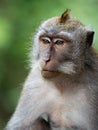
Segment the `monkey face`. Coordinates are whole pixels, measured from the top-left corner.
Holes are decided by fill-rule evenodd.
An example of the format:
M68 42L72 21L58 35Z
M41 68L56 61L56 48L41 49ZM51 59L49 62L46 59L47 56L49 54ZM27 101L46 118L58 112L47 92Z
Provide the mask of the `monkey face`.
M41 70L42 69L41 73L43 77L54 77L60 74L61 72L61 65L63 66L64 63L67 62L65 63L71 62L71 40L72 40L70 36L70 33L67 33L63 34L62 30L61 32L53 33L45 33L39 36L39 41L40 57L41 61L40 59Z

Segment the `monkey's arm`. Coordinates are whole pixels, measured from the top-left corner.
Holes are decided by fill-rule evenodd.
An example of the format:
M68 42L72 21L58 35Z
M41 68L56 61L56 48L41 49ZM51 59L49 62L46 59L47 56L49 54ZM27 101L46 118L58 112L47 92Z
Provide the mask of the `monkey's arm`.
M46 90L44 88L43 84L40 78L39 77L35 77L38 75L34 75L34 71L33 73L33 77L32 74L30 74L24 86L23 92L22 92L20 100L15 112L13 115L6 128L6 130L29 130L33 129L30 127L33 126L33 125L38 118L44 113L46 113L49 108L48 95L47 97Z

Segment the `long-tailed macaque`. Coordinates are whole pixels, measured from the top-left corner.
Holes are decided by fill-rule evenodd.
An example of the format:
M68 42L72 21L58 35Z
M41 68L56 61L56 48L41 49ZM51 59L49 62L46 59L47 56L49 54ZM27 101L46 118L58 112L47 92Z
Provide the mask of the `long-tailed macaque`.
M7 130L98 130L98 55L92 46L94 31L88 27L87 27L77 20L71 17L68 9L60 16L54 17L43 22L39 28L34 38L34 42L33 49L31 56L31 61L33 61L31 65L31 69L29 74L24 85L18 105L15 112L5 128ZM43 118L43 113L48 117L48 121Z

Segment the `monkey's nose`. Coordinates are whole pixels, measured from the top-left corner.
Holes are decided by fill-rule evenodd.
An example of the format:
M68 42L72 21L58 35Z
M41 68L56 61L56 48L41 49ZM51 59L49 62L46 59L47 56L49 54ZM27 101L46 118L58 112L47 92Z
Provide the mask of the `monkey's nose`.
M48 58L44 57L41 61L41 65L44 66L45 66L50 62L50 58Z
M50 62L51 58L51 57L52 56L49 55L45 56L43 60L44 60L45 64L46 63Z

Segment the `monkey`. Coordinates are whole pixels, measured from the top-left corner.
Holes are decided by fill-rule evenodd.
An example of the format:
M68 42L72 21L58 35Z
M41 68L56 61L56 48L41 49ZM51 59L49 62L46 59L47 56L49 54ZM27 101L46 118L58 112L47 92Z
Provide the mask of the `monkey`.
M15 111L8 123L5 130L98 130L98 55L97 51L93 48L94 31L90 27L86 26L81 22L75 18L72 17L69 10L66 10L62 15L53 17L45 21L39 26L37 31L34 37L34 43L30 53L31 59L31 68L27 78L24 84L20 99ZM47 120L43 118L44 113L48 118Z

